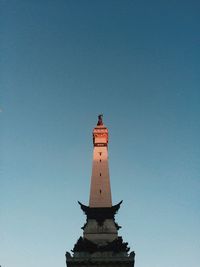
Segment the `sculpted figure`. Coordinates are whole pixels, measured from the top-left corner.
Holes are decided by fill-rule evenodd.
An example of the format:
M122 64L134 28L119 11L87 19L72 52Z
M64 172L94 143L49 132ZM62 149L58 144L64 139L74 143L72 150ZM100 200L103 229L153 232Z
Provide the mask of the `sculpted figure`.
M98 125L103 125L103 114L99 114L101 115L98 115L98 121L97 125L100 126Z

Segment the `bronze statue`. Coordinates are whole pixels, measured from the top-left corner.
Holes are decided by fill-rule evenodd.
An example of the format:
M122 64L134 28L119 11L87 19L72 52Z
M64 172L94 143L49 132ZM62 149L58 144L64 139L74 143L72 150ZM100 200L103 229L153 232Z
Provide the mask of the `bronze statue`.
M99 114L101 115L98 115L98 123L97 124L98 126L103 125L103 114Z

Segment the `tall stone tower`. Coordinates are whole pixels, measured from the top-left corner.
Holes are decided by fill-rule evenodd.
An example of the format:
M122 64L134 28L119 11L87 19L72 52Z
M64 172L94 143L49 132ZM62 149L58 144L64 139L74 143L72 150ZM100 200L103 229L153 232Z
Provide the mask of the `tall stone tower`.
M115 221L115 215L119 209L122 201L116 205L112 205L111 189L110 184L108 157L108 130L103 123L102 115L99 115L97 124L93 131L93 144L94 148L93 155L92 171L90 193L89 206L86 206L79 202L81 208L87 217L85 225L82 227L84 236L79 238L72 251L72 255L68 252L66 252L66 261L67 267L110 267L108 266L117 267L134 267L135 257L135 253L133 252L129 253L128 243L123 242L122 236L118 236L118 231L120 227Z

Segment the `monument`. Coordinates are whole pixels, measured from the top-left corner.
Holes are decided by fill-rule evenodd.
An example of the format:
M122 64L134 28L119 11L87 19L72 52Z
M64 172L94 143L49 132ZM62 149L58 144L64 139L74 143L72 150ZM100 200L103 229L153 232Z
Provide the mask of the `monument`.
M103 123L102 115L99 115L97 124L93 131L93 147L94 145L93 155L92 172L90 190L89 207L79 202L81 208L86 216L86 224L82 227L83 231L83 236L80 237L74 246L72 253L66 252L66 261L67 267L110 267L108 266L117 267L134 267L135 258L135 254L133 251L129 253L128 243L124 242L121 236L118 236L118 231L121 227L115 222L115 215L118 211L122 202L122 201L115 205L112 205L111 189L109 173L108 154L108 130Z

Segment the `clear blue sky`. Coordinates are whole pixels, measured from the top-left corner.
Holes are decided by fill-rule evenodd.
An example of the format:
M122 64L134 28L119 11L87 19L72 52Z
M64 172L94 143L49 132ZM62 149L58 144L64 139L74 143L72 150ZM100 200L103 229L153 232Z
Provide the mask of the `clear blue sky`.
M77 203L77 199L88 205L90 180L92 161L92 130L96 123L98 114L103 113L105 122L110 132L109 150L113 203L124 200L116 220L122 227L120 234L136 253L136 267L199 267L200 235L200 44L200 0L176 1L84 0L76 1L60 0L56 1L48 0L0 0L0 7L0 74L0 119L1 123L0 140L0 263L3 267L65 267L65 250L70 251L82 232L81 228L86 220Z

